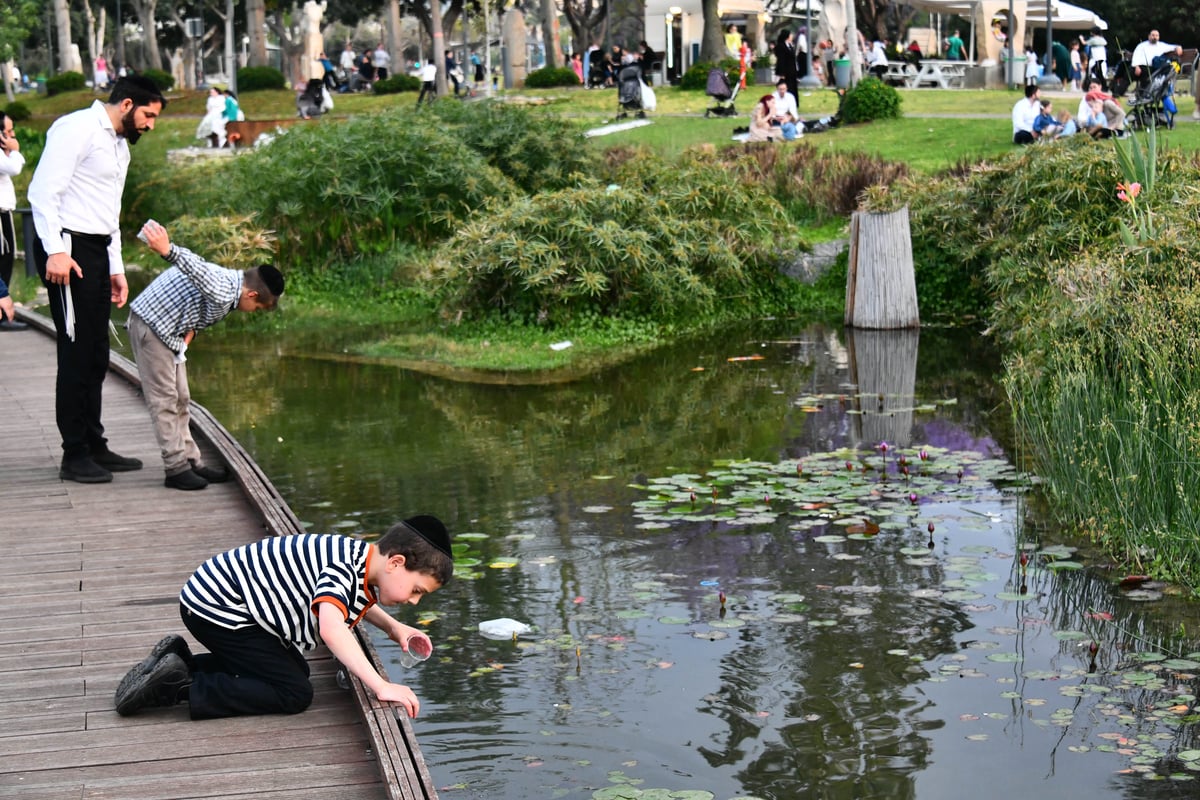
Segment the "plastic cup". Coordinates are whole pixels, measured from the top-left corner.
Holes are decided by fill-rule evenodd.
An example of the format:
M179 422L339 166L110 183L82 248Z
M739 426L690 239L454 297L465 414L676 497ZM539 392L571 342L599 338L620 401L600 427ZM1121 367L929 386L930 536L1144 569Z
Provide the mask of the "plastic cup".
M402 649L399 658L401 666L405 668L411 668L428 659L432 653L433 648L431 640L422 633L414 633L408 638L408 650Z

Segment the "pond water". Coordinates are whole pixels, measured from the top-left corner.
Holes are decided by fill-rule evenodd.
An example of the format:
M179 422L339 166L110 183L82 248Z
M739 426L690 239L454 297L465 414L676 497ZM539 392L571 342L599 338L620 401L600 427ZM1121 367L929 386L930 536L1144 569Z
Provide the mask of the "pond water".
M343 341L272 342L233 330L206 337L189 355L193 392L248 448L311 530L369 535L412 513L437 513L458 533L459 578L399 618L425 626L436 646L433 659L403 670L390 643L379 642L394 679L413 685L423 705L414 729L443 798L828 798L1195 797L1200 757L1196 728L1194 610L1138 601L1154 594L1120 591L1095 560L1057 544L1032 521L1030 479L1014 468L1010 414L995 380L1000 364L978 337L958 332L872 333L776 322L677 345L581 380L559 385L479 385L342 359ZM514 641L483 638L478 623L507 616L533 627Z

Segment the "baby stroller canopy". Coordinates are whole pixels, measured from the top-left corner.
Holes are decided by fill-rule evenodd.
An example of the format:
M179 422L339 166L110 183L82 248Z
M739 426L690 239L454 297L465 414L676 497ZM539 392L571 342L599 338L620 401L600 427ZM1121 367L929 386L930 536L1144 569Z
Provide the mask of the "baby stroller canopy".
M622 119L626 117L629 111L637 111L638 118L645 118L645 113L642 102L642 92L641 69L634 62L621 67L618 73L618 110L617 119Z
M715 115L725 117L736 116L736 110L734 102L738 92L738 85L731 89L726 73L718 67L714 67L709 70L706 86L706 94L716 100L716 106L706 109L705 116Z

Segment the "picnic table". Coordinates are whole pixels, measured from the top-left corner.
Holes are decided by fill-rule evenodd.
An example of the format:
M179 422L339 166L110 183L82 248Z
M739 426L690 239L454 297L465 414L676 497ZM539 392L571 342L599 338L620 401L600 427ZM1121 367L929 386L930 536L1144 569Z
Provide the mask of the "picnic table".
M889 61L887 67L887 71L881 76L883 81L889 85L904 86L909 87L911 81L917 77L919 73L918 67L906 61Z
M919 71L907 80L906 85L910 88L918 88L924 85L929 85L944 89L963 88L967 68L972 65L967 61L922 59Z

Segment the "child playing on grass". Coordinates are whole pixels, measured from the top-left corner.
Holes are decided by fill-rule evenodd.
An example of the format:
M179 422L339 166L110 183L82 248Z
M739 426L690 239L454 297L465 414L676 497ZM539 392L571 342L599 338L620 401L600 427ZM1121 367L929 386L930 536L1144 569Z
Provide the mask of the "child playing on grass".
M246 715L303 712L314 698L308 664L302 653L324 643L334 656L382 701L398 703L410 717L417 717L420 703L409 687L393 683L376 672L351 630L362 618L377 626L404 649L427 655L433 646L425 634L394 619L378 605L417 604L423 596L445 585L453 571L449 533L437 517L419 515L392 526L376 543L339 535L305 534L264 539L212 557L197 569L180 593L180 614L189 632L211 652L193 655L183 637L173 634L162 639L121 681L114 696L117 713L127 716L147 708L172 706L187 701L192 720Z

